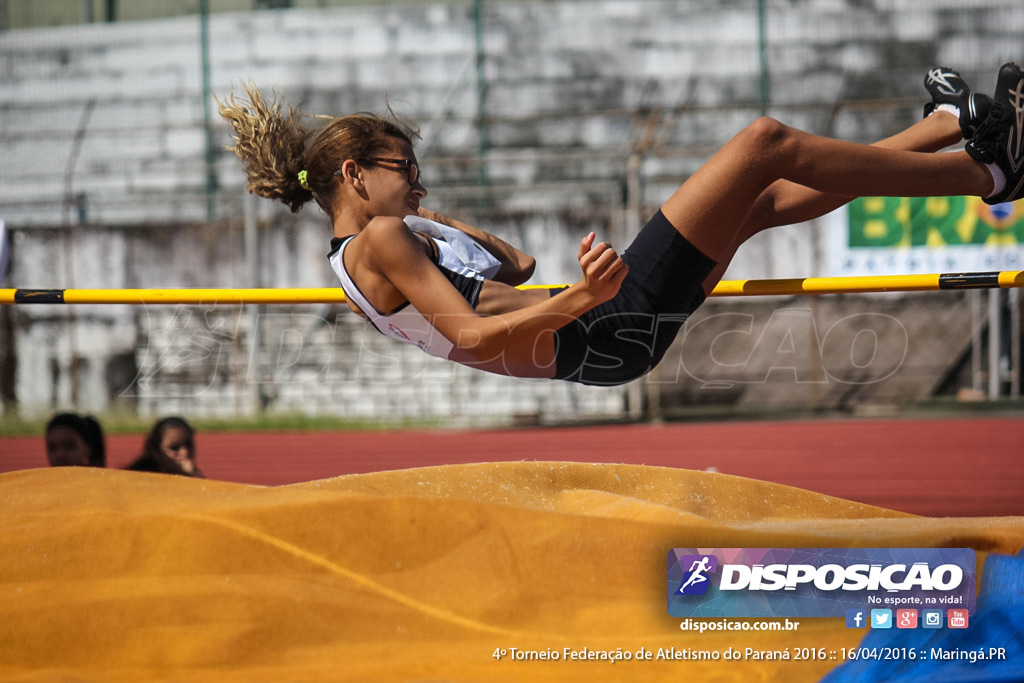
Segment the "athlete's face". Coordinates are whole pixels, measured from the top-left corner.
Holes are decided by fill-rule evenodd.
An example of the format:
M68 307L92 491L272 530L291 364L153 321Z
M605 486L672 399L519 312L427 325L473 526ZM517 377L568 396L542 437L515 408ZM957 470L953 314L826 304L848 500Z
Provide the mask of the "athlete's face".
M382 148L370 159L358 160L367 197L372 207L371 215L402 217L417 213L420 202L427 194L420 177L418 163L411 144L404 140L391 138L386 146Z

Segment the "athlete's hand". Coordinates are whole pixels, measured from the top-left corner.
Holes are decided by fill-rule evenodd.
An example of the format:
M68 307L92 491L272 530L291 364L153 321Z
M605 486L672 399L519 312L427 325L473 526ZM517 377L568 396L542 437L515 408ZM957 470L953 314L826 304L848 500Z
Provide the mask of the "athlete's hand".
M618 292L623 280L628 272L628 267L607 241L595 244L596 236L592 231L581 242L578 254L578 258L583 274L583 280L578 284L586 288L596 300L595 305L607 301L615 296Z

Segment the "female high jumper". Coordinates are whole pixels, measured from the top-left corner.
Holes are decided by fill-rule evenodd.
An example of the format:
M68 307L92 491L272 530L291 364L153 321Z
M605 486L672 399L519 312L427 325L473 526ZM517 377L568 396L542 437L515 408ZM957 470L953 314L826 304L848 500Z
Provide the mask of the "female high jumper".
M268 102L253 85L246 88L247 99L232 94L219 108L234 129L234 150L243 162L249 192L283 202L295 212L313 199L333 222L331 261L351 308L385 335L415 345L432 355L505 376L556 379L594 385L618 385L641 377L658 363L685 321L720 280L737 248L753 235L767 228L808 221L861 196L980 196L993 205L1024 195L1024 146L1021 139L1024 114L1024 75L1014 63L1001 66L994 98L972 92L957 72L942 68L930 71L924 83L932 98L921 121L894 136L868 146L812 135L763 116L738 133L677 189L622 254L590 233L582 239L577 256L583 274L577 283L555 291L515 288L533 274L535 259L491 234L421 207L427 194L413 148L415 129L391 116L357 115L336 118L315 131L306 130L300 113L275 97ZM966 150L933 154L965 138Z

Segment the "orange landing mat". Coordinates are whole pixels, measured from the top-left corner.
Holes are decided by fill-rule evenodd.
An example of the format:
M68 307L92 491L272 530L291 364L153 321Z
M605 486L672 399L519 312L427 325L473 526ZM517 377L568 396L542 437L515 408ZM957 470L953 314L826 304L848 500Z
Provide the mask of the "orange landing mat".
M564 652L717 651L795 652L797 648L836 650L856 645L864 632L846 628L842 619L806 619L794 632L686 632L666 611L666 554L672 547L736 547L951 546L975 548L982 564L987 552L1016 553L1024 546L1024 517L925 518L865 505L794 488L730 475L650 466L551 462L509 462L442 466L351 475L278 488L112 470L42 469L0 474L0 679L7 681L615 681L814 681L842 662L830 659L803 661L578 661L561 656ZM559 653L559 660L517 660L513 652Z

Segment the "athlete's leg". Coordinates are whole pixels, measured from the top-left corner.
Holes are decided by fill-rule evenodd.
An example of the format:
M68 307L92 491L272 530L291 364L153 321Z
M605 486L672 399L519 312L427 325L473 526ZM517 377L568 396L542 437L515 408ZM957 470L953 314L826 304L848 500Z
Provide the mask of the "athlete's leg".
M1021 130L1024 106L1024 74L1013 62L1001 66L997 79L995 98L973 94L956 72L948 69L934 69L926 76L925 85L933 97L932 115L902 133L877 143L870 147L910 158L915 165L920 158L957 141L959 136L952 126L953 116L938 106L953 104L960 110L956 123L963 135L971 138L964 153L930 155L939 163L952 161L951 176L934 178L930 193L919 194L920 187L914 181L867 193L892 196L942 196L956 194L979 194L989 203L1013 200L1024 194L1024 150L1020 144L1015 148L1008 141L1022 139ZM704 281L705 292L710 292L722 276L737 248L753 234L770 227L809 220L840 206L854 196L864 196L862 178L850 178L848 193L829 192L831 180L811 184L817 191L785 181L776 181L755 199L744 219L733 232L733 242L718 253L718 266ZM973 169L961 159L965 154L977 161ZM950 188L947 181L968 183L962 189ZM884 180L892 168L878 170L877 175ZM833 172L826 160L821 167L827 175ZM978 178L979 172L988 178Z
M662 212L681 234L713 260L720 261L730 254L751 209L762 193L778 180L786 180L829 194L841 196L916 196L985 195L993 190L993 179L986 167L962 151L945 154L934 154L858 144L817 136L791 128L769 118L761 118L739 133L682 185L662 207Z
M718 260L718 265L705 281L704 290L709 293L720 280L739 246L758 232L774 227L805 222L826 214L851 201L852 197L843 195L830 194L785 180L779 180L772 184L756 198L729 248ZM939 111L925 118L898 134L877 142L872 145L890 149L923 152L936 152L961 141L961 125L956 115L943 111Z

